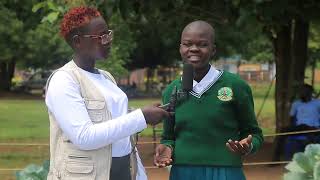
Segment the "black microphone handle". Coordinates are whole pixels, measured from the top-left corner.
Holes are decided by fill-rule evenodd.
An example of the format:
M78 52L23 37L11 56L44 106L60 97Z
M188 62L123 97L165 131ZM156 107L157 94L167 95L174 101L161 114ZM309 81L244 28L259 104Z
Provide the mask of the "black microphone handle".
M182 83L182 90L186 92L190 92L192 90L193 86L194 70L192 65L190 64L185 63L183 66Z

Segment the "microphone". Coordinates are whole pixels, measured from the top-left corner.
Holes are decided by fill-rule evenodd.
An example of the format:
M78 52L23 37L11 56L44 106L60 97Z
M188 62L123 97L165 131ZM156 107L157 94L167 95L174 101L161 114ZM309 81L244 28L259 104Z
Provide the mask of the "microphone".
M186 93L187 94L192 90L193 86L194 70L192 65L187 63L185 63L183 67L182 82L182 93Z
M177 90L177 87L174 87L173 91L172 91L169 103L159 106L161 108L174 112L175 107L177 104L177 103L181 102L187 98L189 93L193 88L193 84L194 72L193 66L191 64L185 63L183 66L182 82L182 86L181 89Z

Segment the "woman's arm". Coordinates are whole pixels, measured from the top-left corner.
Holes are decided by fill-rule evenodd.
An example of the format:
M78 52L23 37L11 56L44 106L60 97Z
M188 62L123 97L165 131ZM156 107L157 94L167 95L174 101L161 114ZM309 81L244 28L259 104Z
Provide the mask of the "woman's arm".
M49 111L55 118L59 126L63 132L71 141L74 144L80 149L85 150L97 149L129 136L142 130L147 127L145 119L141 109L139 109L118 118L97 124L93 124L89 116L83 99L80 94L80 87L67 72L61 71L57 71L51 79L46 96L46 103Z
M175 127L174 115L173 117L165 119L164 118L163 125L163 130L161 138L161 144L164 144L168 146L173 149L175 145L175 140L174 125ZM162 100L163 104L165 104L169 103L171 94L171 91L174 89L169 85L165 90L163 93Z

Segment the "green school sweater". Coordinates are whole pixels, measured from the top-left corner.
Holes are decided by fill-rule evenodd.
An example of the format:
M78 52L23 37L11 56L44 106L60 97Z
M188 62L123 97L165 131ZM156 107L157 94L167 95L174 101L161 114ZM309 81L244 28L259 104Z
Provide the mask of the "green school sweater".
M253 135L253 148L251 153L256 152L263 143L263 137L262 132L257 123L254 111L254 104L251 90L248 84L237 76L228 72L221 71L220 75L216 80L211 83L203 94L198 94L192 91L189 94L187 98L181 98L176 106L175 121L168 119L164 120L164 129L160 143L172 146L174 150L173 153L173 164L186 165L228 166L242 166L242 161L240 156L230 152L226 147L226 143L229 139L236 140L240 140L247 137L249 134ZM163 97L163 104L168 103L172 92L175 86L181 90L181 78L175 80L164 90Z

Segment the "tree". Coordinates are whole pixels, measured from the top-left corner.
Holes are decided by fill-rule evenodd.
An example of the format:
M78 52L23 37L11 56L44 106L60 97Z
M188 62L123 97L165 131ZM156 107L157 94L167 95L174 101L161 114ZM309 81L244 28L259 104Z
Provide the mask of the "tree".
M308 48L309 30L310 22L315 20L318 17L317 12L320 5L319 1L310 0L306 1L292 0L273 1L265 0L254 0L250 1L237 1L232 5L239 7L241 13L240 17L249 21L254 17L256 18L258 23L263 27L264 32L269 38L273 45L276 68L276 129L278 133L283 128L289 125L289 110L292 99L293 98L298 87L304 83L304 79L305 71L308 60Z
M0 89L5 90L10 90L11 86L11 80L13 76L16 65L18 65L22 68L29 68L38 69L36 68L49 69L56 68L60 66L71 59L71 49L59 35L59 22L63 15L70 7L87 4L92 1L80 0L61 0L55 1L49 0L45 1L31 0L24 0L20 1L14 0L6 0L0 2L0 13L1 17L0 36L1 41L0 52L2 55L0 58ZM136 45L132 37L132 33L121 19L118 13L114 13L114 17L105 17L110 19L110 24L116 28L114 32L117 36L114 40L112 48L112 54L108 61L99 64L100 67L106 68L117 75L123 74L127 71L124 67L125 63L129 61L130 53ZM98 0L95 5L99 4Z
M0 59L0 89L6 90L10 90L11 84L11 80L13 76L16 64L23 60L27 48L26 37L26 32L34 28L39 20L40 12L36 14L32 13L31 10L33 4L39 1L33 0L22 0L18 2L17 0L9 1L11 0L5 0L0 2L0 12L1 16L0 23L0 32L1 46L0 53L3 55Z
M42 69L48 69L57 68L61 66L71 59L72 52L69 46L63 39L60 35L58 26L52 24L46 21L45 22L38 24L36 28L28 31L25 39L27 46L27 51L24 52L24 60L19 63L23 67L27 67L35 69L41 68Z
M2 43L0 43L0 55L1 53L0 62L0 89L4 89L6 90L10 89L11 78L13 77L14 69L17 60L15 55L17 47L20 48L20 42L21 34L23 31L23 24L17 17L15 13L6 8L2 5L0 8L0 25L1 23L0 30L0 36Z

